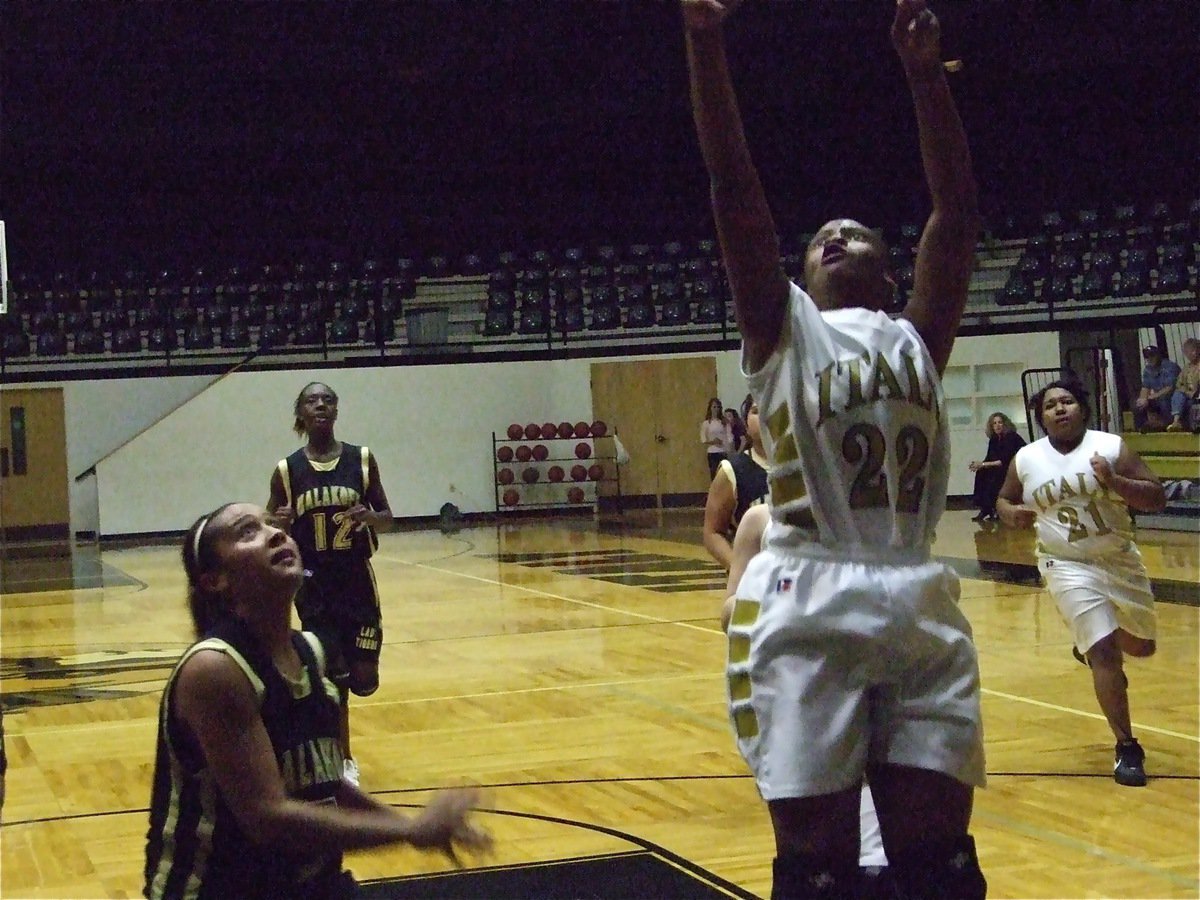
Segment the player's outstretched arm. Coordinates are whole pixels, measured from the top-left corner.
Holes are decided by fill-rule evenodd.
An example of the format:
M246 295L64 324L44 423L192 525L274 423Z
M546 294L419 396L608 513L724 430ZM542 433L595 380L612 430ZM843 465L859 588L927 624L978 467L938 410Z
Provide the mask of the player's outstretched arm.
M203 752L207 765L232 812L246 833L263 845L283 849L301 845L330 850L353 850L400 842L422 849L439 850L455 858L456 848L473 852L487 850L492 843L488 834L471 823L469 815L480 794L472 788L437 792L424 810L410 818L378 803L353 803L347 808L293 799L287 795L255 695L241 669L224 653L204 649L195 653L181 668L175 690L176 712Z
M750 370L759 370L775 349L786 306L789 286L779 258L779 243L771 211L750 155L726 59L723 26L728 15L742 0L682 0L693 115L702 154L708 171L714 216L729 284Z
M892 41L902 63L914 103L922 161L933 208L920 239L914 269L914 288L903 315L914 324L927 346L940 373L945 369L966 301L979 225L977 190L966 136L940 60L940 25L923 0L898 0L891 32Z

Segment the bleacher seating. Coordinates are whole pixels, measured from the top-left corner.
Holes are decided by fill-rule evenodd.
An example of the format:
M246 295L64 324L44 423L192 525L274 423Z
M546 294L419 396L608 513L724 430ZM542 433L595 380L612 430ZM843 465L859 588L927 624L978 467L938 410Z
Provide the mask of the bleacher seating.
M146 342L147 349L154 352L167 352L174 351L178 346L178 336L175 328L157 325L149 329Z
M31 355L31 341L29 336L22 332L6 332L3 337L2 347L4 357L16 359L27 357Z
M625 326L634 329L649 328L656 324L655 311L653 305L645 300L639 300L629 304L627 308Z
M249 329L241 320L227 325L221 330L221 346L228 348L248 348L251 342Z
M70 364L70 359L169 355L182 361L258 348L286 353L348 351L356 347L397 346L397 324L405 313L435 306L449 309L450 341L508 346L649 339L658 328L675 341L712 337L736 341L731 302L715 240L582 243L495 252L463 251L396 255L388 262L305 261L229 269L156 267L148 273L133 267L114 275L93 271L76 278L60 271L42 283L22 272L10 287L10 309L0 329L0 365L51 366ZM1200 199L1187 203L1120 203L1068 213L1054 209L1033 217L1001 217L980 247L964 325L981 316L986 322L1043 323L1049 307L1056 320L1120 309L1122 317L1149 316L1156 302L1197 297L1197 243L1200 239ZM912 262L921 228L910 223L888 228L890 262L902 303L913 280ZM794 279L803 279L805 235L789 235L781 243L781 266ZM401 340L411 343L411 321Z
M583 306L579 304L565 306L559 309L556 315L556 329L564 334L582 331L585 325L585 315Z
M142 329L133 327L123 327L116 330L113 335L113 343L112 348L114 353L125 354L134 354L143 352Z
M341 317L334 320L329 331L329 342L335 344L357 344L361 339L359 329L359 320L352 318Z
M372 318L366 322L363 331L363 344L375 346L381 343L385 344L396 340L397 333L395 320L386 316L379 319Z
M621 323L620 310L615 302L608 301L593 304L590 330L606 330L620 327Z

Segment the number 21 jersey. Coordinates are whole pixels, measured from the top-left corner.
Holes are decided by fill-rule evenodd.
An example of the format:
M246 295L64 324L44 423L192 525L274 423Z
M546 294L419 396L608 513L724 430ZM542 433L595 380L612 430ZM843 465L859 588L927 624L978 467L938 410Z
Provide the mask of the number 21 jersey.
M1093 474L1090 461L1093 455L1099 454L1114 465L1120 452L1122 441L1119 435L1087 430L1078 446L1068 454L1059 453L1046 437L1022 448L1014 459L1023 487L1023 503L1036 509L1037 552L1042 555L1078 560L1092 560L1116 552L1125 552L1132 547L1133 525L1126 503L1116 494L1101 486Z

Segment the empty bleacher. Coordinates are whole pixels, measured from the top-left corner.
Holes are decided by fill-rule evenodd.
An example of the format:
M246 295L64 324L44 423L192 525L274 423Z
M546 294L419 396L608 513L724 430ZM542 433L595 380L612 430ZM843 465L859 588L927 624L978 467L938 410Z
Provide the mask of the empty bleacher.
M30 377L50 377L67 370L201 369L256 355L259 363L383 355L402 361L406 356L456 357L669 345L732 346L738 337L716 242L705 239L544 247L532 250L367 260L359 264L305 261L247 269L98 273L75 277L60 273L43 283L24 275L11 284L9 313L0 317L0 369ZM1200 247L1200 199L1181 206L1159 203L1045 213L1026 235L1011 221L986 230L980 242L961 333L1057 329L1070 320L1119 318L1132 324L1152 319L1165 302L1186 310L1198 306L1197 258ZM910 223L890 234L890 261L902 303L910 288L919 229ZM782 263L790 276L802 281L806 235L782 241Z

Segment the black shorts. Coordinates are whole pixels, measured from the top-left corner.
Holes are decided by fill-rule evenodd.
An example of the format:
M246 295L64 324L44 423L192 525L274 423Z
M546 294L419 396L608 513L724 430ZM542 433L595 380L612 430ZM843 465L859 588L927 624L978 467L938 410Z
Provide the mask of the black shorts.
M335 674L338 667L336 656L340 654L345 664L360 660L378 660L382 644L382 626L378 595L370 562L364 559L360 564L327 568L310 572L296 598L296 605L302 628L320 635L330 657L328 663L331 676Z

